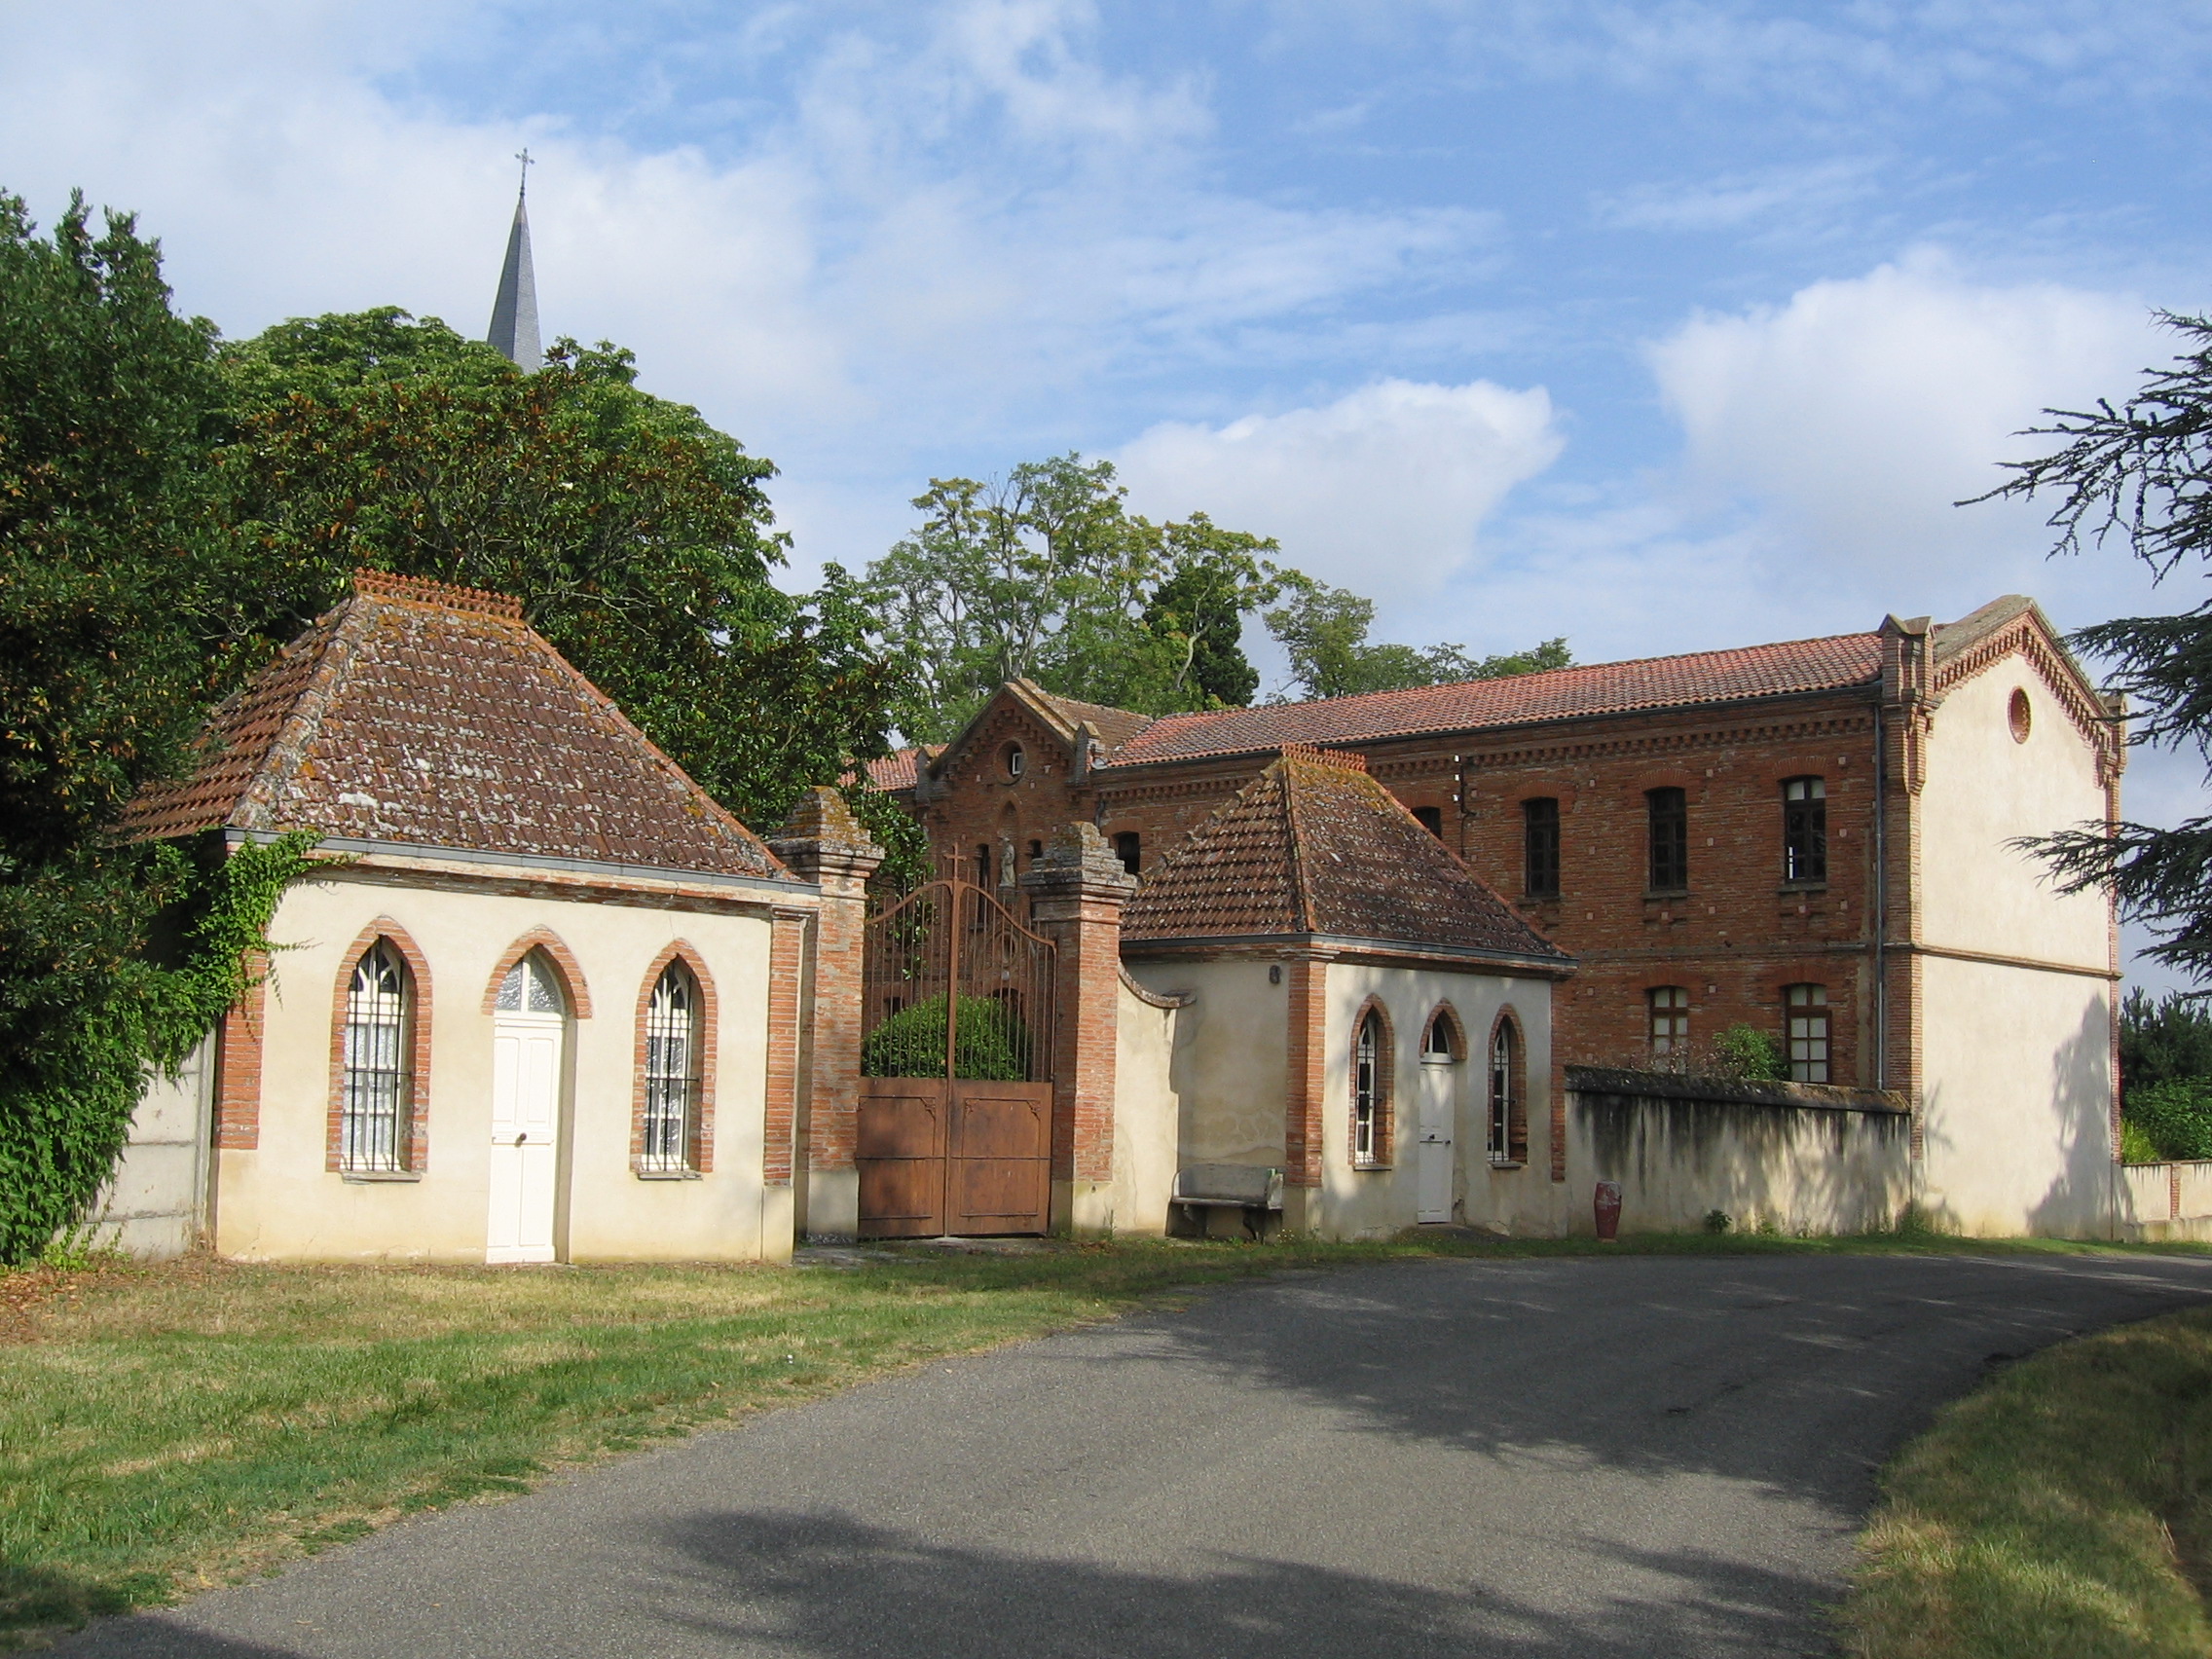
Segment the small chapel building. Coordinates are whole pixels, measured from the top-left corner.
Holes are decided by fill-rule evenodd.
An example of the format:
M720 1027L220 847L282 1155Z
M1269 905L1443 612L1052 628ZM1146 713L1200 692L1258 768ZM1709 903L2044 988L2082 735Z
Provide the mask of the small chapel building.
M525 621L515 599L421 580L362 572L351 593L213 715L196 773L144 792L126 823L139 836L241 840L314 830L319 864L279 902L266 976L180 1078L154 1088L115 1192L141 1226L118 1228L127 1242L157 1251L195 1230L230 1258L475 1262L785 1258L797 1226L793 1176L808 960L824 893L720 807ZM163 1161L162 1122L193 1123L207 1155L197 1169ZM821 847L802 837L786 850L804 865ZM833 900L858 910L856 878Z

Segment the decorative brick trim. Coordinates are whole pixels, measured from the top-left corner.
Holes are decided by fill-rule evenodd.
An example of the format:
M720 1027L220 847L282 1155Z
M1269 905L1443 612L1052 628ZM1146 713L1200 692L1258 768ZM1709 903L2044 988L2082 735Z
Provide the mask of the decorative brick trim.
M419 1173L427 1168L431 1049L431 980L425 958L406 931L389 917L380 917L360 932L343 954L333 986L326 1132L326 1170L342 1171L346 1009L352 975L362 956L381 940L398 951L409 975L410 1066L407 1113L399 1134L400 1164L404 1170Z
M1326 961L1294 957L1288 964L1286 1023L1288 1052L1285 1125L1285 1179L1287 1185L1313 1188L1321 1186L1326 1052Z
M798 1056L804 932L809 911L778 909L773 914L768 979L763 1182L769 1186L790 1186L793 1179L793 1140L797 1110Z
M554 931L537 925L514 940L502 954L488 980L481 1005L482 1014L495 1014L498 995L506 975L533 949L541 950L561 974L571 1015L578 1019L591 1017L593 1012L586 978L569 946Z
M698 949L681 938L668 944L656 955L642 979L634 1015L633 1100L630 1150L633 1166L644 1158L648 1009L654 989L670 963L682 961L698 988L699 1097L695 1103L685 1161L691 1169L704 1174L712 1170L719 1028L719 1000L713 979Z
M476 613L513 622L523 621L523 604L518 598L497 592L359 568L352 572L353 591L361 597L392 600Z
M249 984L245 992L220 1021L217 1048L217 1096L215 1106L215 1145L225 1150L255 1150L258 1144L266 995L265 957L248 961Z
M2024 658L2061 706L2083 739L2096 752L2101 772L2121 758L2117 731L2090 686L2043 627L2033 611L2025 611L1935 670L1929 688L1938 699L1965 681L1975 678L2015 653Z
M1348 1027L1347 1081L1351 1093L1352 1113L1347 1124L1347 1155L1354 1170L1378 1170L1389 1168L1393 1163L1396 1056L1395 1027L1387 1008L1380 996L1371 994L1357 1009ZM1379 1066L1375 1119L1375 1150L1371 1157L1363 1161L1357 1154L1357 1037L1371 1012L1379 1016L1382 1031L1378 1049Z
M1485 1103L1485 1144L1488 1157L1488 1116L1490 1108L1491 1059L1499 1030L1509 1025L1515 1034L1514 1062L1507 1126L1507 1157L1512 1162L1526 1164L1530 1156L1527 1025L1512 1003L1503 1004L1493 1019L1483 1055L1483 1095Z

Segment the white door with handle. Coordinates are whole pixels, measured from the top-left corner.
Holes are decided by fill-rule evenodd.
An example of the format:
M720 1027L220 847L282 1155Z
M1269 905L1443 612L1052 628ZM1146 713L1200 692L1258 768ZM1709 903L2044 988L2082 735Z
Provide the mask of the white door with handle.
M1452 1220L1455 1162L1454 1139L1458 1065L1451 1056L1424 1055L1419 1071L1418 1110L1419 1114L1417 1221L1422 1223L1446 1223Z
M498 998L494 1029L494 1063L486 1261L493 1264L555 1261L556 1186L559 1172L559 1128L567 1020L565 1000L550 968L533 953L508 974Z

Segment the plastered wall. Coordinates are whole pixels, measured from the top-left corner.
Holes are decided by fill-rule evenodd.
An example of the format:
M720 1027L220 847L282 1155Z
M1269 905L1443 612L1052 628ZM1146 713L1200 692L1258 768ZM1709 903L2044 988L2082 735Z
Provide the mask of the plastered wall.
M1159 1006L1123 985L1120 992L1118 1014L1114 1161L1114 1232L1123 1235L1158 1236L1165 1232L1176 1165L1182 1106L1173 1082L1177 1028L1186 1009Z
M213 1233L222 1254L250 1259L482 1261L487 1226L493 1016L483 1011L488 984L511 942L538 926L558 934L583 975L594 1012L569 1020L555 1253L571 1260L784 1258L791 1247L790 1189L766 1189L761 1181L769 923L761 917L343 879L295 887L280 904L271 935L280 943L266 995L258 1146L219 1151ZM326 1168L334 985L351 967L352 942L380 917L403 927L428 965L431 1014L425 1164L418 1181L357 1181ZM713 978L717 1006L712 1171L692 1180L641 1180L630 1167L638 1003L649 968L673 940L694 947Z
M2111 1133L2110 981L2091 977L1928 956L1920 964L1924 995L1922 1113L1924 1145L1918 1200L1937 1225L1970 1235L2110 1235L2115 1176Z
M126 1147L113 1176L92 1209L94 1241L147 1259L169 1259L192 1248L204 1225L211 1140L212 1040L203 1040L173 1074L151 1076L132 1120Z

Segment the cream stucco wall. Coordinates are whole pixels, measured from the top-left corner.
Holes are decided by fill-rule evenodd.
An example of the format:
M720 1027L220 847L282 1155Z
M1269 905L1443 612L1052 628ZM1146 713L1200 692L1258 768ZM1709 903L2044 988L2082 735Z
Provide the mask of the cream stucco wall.
M2110 981L2101 977L1931 955L1920 958L1921 1082L1925 1152L1917 1199L1937 1223L1972 1234L2109 1235L2119 1178L2111 1161ZM2014 838L2102 821L2107 807L2093 748L2031 662L2014 654L1947 691L1927 739L1926 784L1913 807L1919 829L1918 943L1936 951L1960 950L2105 971L2111 964L2111 911L2101 892L2058 895L2039 860L2008 844ZM2032 716L2027 739L2015 741L2008 715L2014 690L2025 691Z
M1266 960L1129 962L1129 976L1154 993L1190 998L1176 1018L1168 1086L1177 1105L1177 1166L1204 1161L1281 1166L1287 1070L1287 984L1271 983Z
M569 1260L786 1258L792 1243L790 1191L762 1185L769 922L764 915L669 906L670 897L590 903L498 892L484 878L439 886L365 867L290 891L271 927L279 944L267 992L258 1147L218 1153L214 1227L220 1252L247 1259L482 1261L487 1232L493 1016L482 1011L488 982L510 943L536 927L551 929L571 950L589 989L593 1014L568 1021L555 1253ZM350 969L353 941L379 917L398 923L425 958L431 982L426 1166L418 1180L355 1180L326 1169L334 984ZM711 974L717 1000L713 1170L693 1180L644 1180L631 1170L636 1013L645 975L666 944L686 940Z
M132 1119L127 1143L115 1172L91 1209L94 1242L151 1260L180 1256L197 1242L204 1224L211 1143L212 1039L198 1044L174 1074L150 1076Z
M2055 893L2039 860L2010 846L2012 839L2104 820L2106 794L2097 780L2095 752L2037 671L2023 658L2013 655L1948 691L1927 735L1926 782L1914 807L1920 828L1919 923L1924 943L2105 969L2109 964L2108 905L2095 890L2068 897ZM2011 737L2008 710L2014 689L2025 690L2033 716L2025 743Z
M1181 1105L1173 1085L1177 1026L1184 1009L1155 1006L1124 985L1120 991L1117 1030L1113 1232L1124 1235L1158 1236L1164 1234L1177 1161Z
M1497 975L1337 962L1327 965L1322 1183L1306 1220L1310 1230L1330 1237L1382 1236L1416 1225L1418 1209L1417 1098L1422 1032L1439 1004L1451 1003L1465 1033L1469 1055L1461 1064L1454 1135L1456 1217L1472 1225L1549 1212L1552 1204L1545 1148L1551 1102L1551 982ZM1392 1032L1393 1161L1386 1169L1355 1168L1351 1156L1351 1055L1355 1020L1372 996L1387 1011ZM1487 1079L1483 1058L1496 1015L1510 1004L1519 1021L1526 1046L1530 1161L1520 1167L1493 1169L1486 1155Z
M2110 1132L2112 985L2104 979L1928 956L1920 962L1924 1002L1922 1106L1925 1141L1916 1198L1937 1225L1972 1235L2110 1235L2117 1174Z

